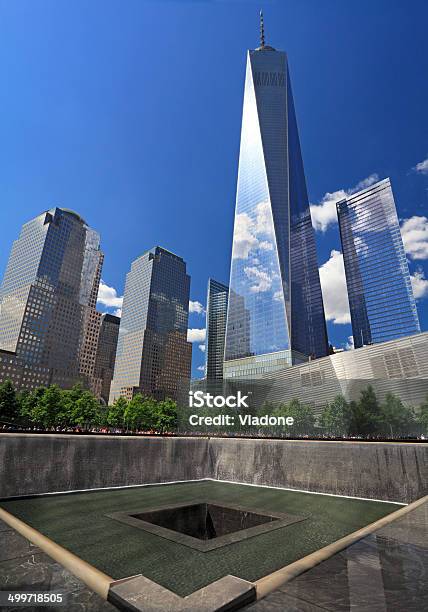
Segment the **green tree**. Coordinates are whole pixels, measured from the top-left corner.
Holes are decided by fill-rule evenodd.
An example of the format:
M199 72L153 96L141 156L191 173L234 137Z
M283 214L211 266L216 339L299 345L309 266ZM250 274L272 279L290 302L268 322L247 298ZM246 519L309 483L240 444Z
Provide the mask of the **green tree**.
M35 401L33 404L30 417L32 421L47 428L60 424L62 416L62 393L58 386L52 385L35 395Z
M74 404L72 410L71 420L73 425L77 425L82 427L86 426L87 427L91 425L98 425L99 408L99 404L96 398L88 391L84 391Z
M78 401L82 398L84 393L85 393L81 384L77 383L70 390L62 390L61 410L58 416L58 420L62 426L71 426L81 423L76 423L75 419L79 417L79 413L76 413L76 408Z
M384 401L381 406L381 429L383 434L394 436L407 435L411 430L415 423L415 415L412 409L404 405L400 398L389 392L386 396Z
M99 427L106 427L108 426L108 422L109 408L107 405L100 403L97 402L98 406L96 419L93 423L93 425L95 425Z
M177 407L176 402L169 398L157 403L156 412L156 428L160 433L171 432L177 427L178 420Z
M283 411L287 406L287 404L276 404L270 401L264 401L261 405L257 410L255 415L260 417L267 414L271 415L277 410L281 408Z
M21 414L24 419L29 422L36 423L34 411L41 398L46 391L46 387L38 387L31 392L26 394L22 397Z
M7 380L0 385L0 420L9 423L15 423L19 420L20 414L20 404L14 386L10 380Z
M382 421L381 408L373 388L370 384L367 388L362 390L359 401L350 403L352 415L350 427L351 432L355 435L368 436L372 435L378 432Z
M342 395L337 395L334 400L326 405L320 417L320 426L329 434L335 436L344 436L348 434L352 416L350 406Z
M314 430L316 419L312 407L306 404L302 404L297 400L292 400L289 405L290 412L290 416L294 417L294 424L293 426L295 431L302 434L311 434Z
M23 425L27 427L31 425L31 421L27 412L26 407L29 398L32 393L27 389L25 389L20 391L18 395L19 407L20 414L19 415L19 422Z
M312 433L314 429L316 420L312 409L309 405L303 404L297 399L293 399L289 404L283 404L279 406L272 412L273 416L288 416L293 417L294 423L290 430L290 434L307 435Z
M156 428L157 418L157 404L155 400L149 397L146 397L140 394L136 394L128 404L124 412L124 419L127 426L128 427L134 430L147 430Z
M108 406L107 423L110 427L117 428L124 428L124 416L128 403L126 399L122 397L118 397L112 406Z
M428 435L428 396L427 396L424 402L421 404L419 412L416 419L418 424L421 428L424 435Z

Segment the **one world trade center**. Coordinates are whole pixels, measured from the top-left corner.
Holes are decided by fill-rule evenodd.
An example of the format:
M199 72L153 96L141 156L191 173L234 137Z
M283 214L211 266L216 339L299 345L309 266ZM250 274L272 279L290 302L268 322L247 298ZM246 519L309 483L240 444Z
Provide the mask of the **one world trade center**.
M314 233L312 224L286 54L264 44L263 18L261 14L261 44L257 49L248 51L247 59L231 266L229 299L225 346L224 378L256 378L266 373L328 354L328 344Z

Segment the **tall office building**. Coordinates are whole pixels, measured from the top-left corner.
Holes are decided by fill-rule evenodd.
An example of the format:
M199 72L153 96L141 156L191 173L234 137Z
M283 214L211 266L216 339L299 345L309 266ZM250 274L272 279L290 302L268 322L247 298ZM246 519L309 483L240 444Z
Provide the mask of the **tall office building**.
M8 368L0 373L2 379L11 377L18 388L32 388L39 385L54 384L67 388L71 386L79 379L86 326L94 311L103 259L99 236L76 212L58 207L43 213L23 226L19 237L14 243L0 291L0 346L3 364L8 362Z
M83 384L95 393L94 381L95 365L101 322L102 313L98 312L95 308L85 307L83 334L81 348L79 358L79 376Z
M191 360L191 344L187 342L188 313L190 278L186 272L186 264L182 258L158 246L146 252L132 263L130 272L127 274L114 373L110 394L110 404L120 396L130 399L138 392L150 395L158 399L169 397L180 400L180 392L190 384Z
M83 329L81 345L79 357L79 377L86 386L92 390L94 386L94 376L95 362L102 315L96 309L99 286L101 277L102 260L101 258L93 273L87 268L91 261L91 257L86 257L84 266L82 272L86 285L84 289L83 310ZM99 246L99 236L90 234L88 238L85 248L89 253Z
M286 54L264 44L263 22L261 22L261 47L248 51L245 84L232 256L224 370L225 378L238 377L252 378L266 372L328 354L328 346L323 303L317 261L314 231L312 225Z
M355 348L387 341L421 332L414 298L393 195L390 182L388 178L337 203L337 209L344 261Z
M94 378L93 389L95 395L105 403L107 404L109 400L110 388L113 377L117 346L119 332L120 318L116 316L106 313L101 315L98 335L97 348L95 358L93 378Z
M217 381L223 379L223 369L226 327L228 299L229 291L228 287L210 278L208 284L207 303L206 326L207 331L206 344L206 352L205 375L207 381Z

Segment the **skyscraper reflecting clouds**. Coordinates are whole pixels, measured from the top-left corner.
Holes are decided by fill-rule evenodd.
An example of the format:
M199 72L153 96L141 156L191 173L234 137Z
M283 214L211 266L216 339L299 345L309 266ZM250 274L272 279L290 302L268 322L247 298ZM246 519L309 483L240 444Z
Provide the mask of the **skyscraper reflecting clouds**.
M191 359L191 344L187 342L187 331L190 278L186 272L186 264L182 258L162 248L157 246L142 255L132 263L130 272L127 274L114 373L110 394L110 404L120 396L130 399L137 393L148 394L159 399L169 397L176 399L180 397L180 393L190 381Z
M404 249L393 195L390 182L388 178L337 203L337 208L341 238L355 347L391 340L420 332L420 328L416 305L413 294L409 270Z
M315 357L327 355L328 347L323 303L317 262L314 231L312 226L286 54L265 45L263 32L261 46L248 52L246 72L232 256L224 371L225 377L252 377Z
M226 327L228 298L229 290L227 286L213 279L209 279L208 284L206 326L207 330L206 343L206 353L205 376L208 381L215 381L223 379L223 369Z
M1 308L0 315L0 349L10 355L8 369L0 373L1 379L11 378L17 387L30 388L43 384L55 383L63 387L69 387L79 379L81 360L83 356L83 340L88 322L95 309L103 257L100 247L100 236L74 211L57 207L43 213L23 226L19 237L14 243L0 291ZM8 358L4 357L1 362L6 363Z

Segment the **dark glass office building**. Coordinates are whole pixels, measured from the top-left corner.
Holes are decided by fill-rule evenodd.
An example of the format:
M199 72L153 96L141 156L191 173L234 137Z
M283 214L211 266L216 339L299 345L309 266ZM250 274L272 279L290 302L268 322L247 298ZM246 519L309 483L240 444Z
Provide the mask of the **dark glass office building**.
M354 341L355 347L388 341L420 332L417 310L412 290L410 275L402 240L394 199L389 179L388 178L337 203L337 209L344 261Z
M229 290L227 286L210 278L208 282L206 325L207 332L206 341L206 352L205 375L207 382L223 380L223 368L227 314L227 310Z
M132 263L130 272L127 274L114 373L110 394L110 404L120 396L130 399L137 393L147 394L159 399L165 398L180 399L182 393L186 393L190 382L191 364L191 345L187 340L190 279L186 272L186 264L182 258L158 246L146 252Z
M314 233L312 225L286 53L265 45L263 38L260 48L248 51L245 84L231 270L224 370L225 378L238 377L253 378L259 375L304 361L311 357L321 357L328 354L328 346L324 310L319 276Z
M94 313L103 258L100 248L100 237L76 212L61 208L54 208L43 213L23 226L19 238L14 242L0 291L1 308L0 313L0 348L7 357L8 367L0 378L11 378L17 387L30 389L40 385L55 384L65 388L72 386L80 377L80 366L84 367L84 338L88 336L87 332L89 321Z
M120 323L120 318L111 314L105 313L100 315L99 330L97 339L93 378L93 391L97 397L107 404L109 400L110 388L113 377Z

